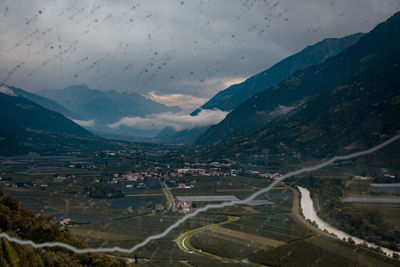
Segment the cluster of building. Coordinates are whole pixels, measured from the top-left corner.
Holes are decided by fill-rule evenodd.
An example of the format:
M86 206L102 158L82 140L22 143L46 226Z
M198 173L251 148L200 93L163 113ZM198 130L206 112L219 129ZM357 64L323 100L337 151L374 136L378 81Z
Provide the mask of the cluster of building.
M282 175L280 173L276 172L274 173L259 173L258 175L261 177L268 179L278 179L282 177Z
M180 201L175 204L176 207L174 208L180 213L189 213L195 210L195 208L193 208L192 203L191 201Z
M71 164L67 167L74 169L94 169L98 168L98 166L94 164L90 164L84 165L80 163L75 163L77 164Z
M136 155L157 156L163 156L173 151L163 148L164 149L159 149L156 147L141 147L140 144L136 144L137 146L138 147L126 148L128 149L112 150L104 150L100 153L98 152L94 153L95 156L102 157L106 156L109 157L131 157ZM133 145L132 143L131 146Z
M182 169L177 169L171 172L170 175L172 177L181 177L190 175L191 176L229 176L231 171L225 172L218 169L206 169L208 170L201 168L180 168Z
M72 221L71 218L64 218L62 219L58 222L60 226L65 226L71 224Z
M176 180L172 179L168 179L167 183L170 187L174 188L185 189L189 189L194 188L195 183L196 185L196 180L193 180L188 183L178 183Z
M149 172L151 173L143 172L127 172L122 174L116 173L114 173L110 181L108 182L114 184L122 182L131 182L142 181L149 178L155 178L159 177L159 174L156 172Z
M23 183L19 182L15 183L11 182L5 182L4 185L4 187L9 188L36 188L43 189L43 190L48 188L48 184L46 183L38 183L40 184L34 183L33 184L27 183Z

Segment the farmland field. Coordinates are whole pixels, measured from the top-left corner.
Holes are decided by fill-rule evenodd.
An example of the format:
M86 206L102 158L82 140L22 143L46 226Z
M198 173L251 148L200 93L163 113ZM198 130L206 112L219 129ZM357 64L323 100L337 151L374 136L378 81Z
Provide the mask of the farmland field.
M245 205L237 205L204 212L187 221L156 242L152 242L135 252L145 266L185 266L189 264L195 266L218 266L277 265L282 264L281 259L290 266L294 256L307 250L321 253L321 257L309 257L299 260L306 265L316 261L331 266L335 264L350 265L356 262L353 257L366 257L369 261L383 266L393 264L385 259L360 249L356 250L349 245L313 230L311 225L296 216L298 194L291 188L281 184ZM105 197L97 198L90 197L85 190L98 176L95 171L80 174L82 179L66 179L62 181L54 181L54 175L45 174L38 181L46 182L47 188L5 188L6 192L20 201L22 205L42 216L49 216L57 221L61 218L71 218L74 223L66 228L76 238L84 241L91 247L108 247L119 246L125 248L130 248L154 234L161 233L169 226L185 215L169 207L171 200L193 202L199 208L210 203L244 199L259 189L268 185L267 181L250 177L175 177L175 184L169 184L170 195L166 194L166 189L162 181L154 178L137 181L127 181L113 184L100 182L111 188L121 190L123 197L109 198ZM397 221L397 207L392 206L387 220ZM191 252L184 249L179 241L196 250ZM180 236L193 232L186 240L176 240ZM23 174L16 174L15 179L26 179ZM357 184L351 184L353 190L361 190ZM179 182L189 186L185 188L178 188ZM163 209L155 210L156 205L162 205ZM335 257L335 261L327 262L329 257ZM362 208L362 203L356 203L356 207Z

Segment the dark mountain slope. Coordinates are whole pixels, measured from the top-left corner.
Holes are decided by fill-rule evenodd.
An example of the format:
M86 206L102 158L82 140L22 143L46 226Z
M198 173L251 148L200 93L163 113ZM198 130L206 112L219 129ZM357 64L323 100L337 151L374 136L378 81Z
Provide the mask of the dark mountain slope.
M386 22L382 23L369 33L363 37L355 44L336 56L329 58L323 62L300 71L276 85L256 94L242 104L225 118L222 122L217 125L210 127L207 132L199 138L198 143L208 145L218 143L232 137L254 130L270 120L282 114L281 110L286 111L296 107L318 94L322 94L348 82L357 74L375 65L376 61L393 53L398 50L399 36L399 19L400 15L396 14Z
M14 96L3 93L0 93L0 154L9 154L22 153L30 151L36 151L41 149L45 149L49 142L56 146L60 146L59 142L66 138L88 138L94 136L90 132L58 113L44 108L33 102L21 96Z
M208 125L204 127L199 127L191 129L187 129L178 131L171 127L167 127L165 128L156 135L152 140L153 142L157 142L171 144L180 144L189 145L194 144L201 134L202 134L208 129Z
M400 53L391 55L391 60L385 62L388 64L377 64L375 68L364 72L351 81L308 102L294 113L286 118L270 122L259 130L235 141L231 140L222 146L229 154L244 153L248 152L255 153L261 153L265 150L269 153L291 155L297 153L314 157L323 157L337 153L348 153L353 150L364 149L384 140L388 137L400 133Z
M254 76L239 84L233 85L226 89L221 91L208 101L200 108L191 113L192 116L197 115L201 109L213 109L215 108L226 111L231 111L253 95L255 93L263 90L279 82L292 74L296 71L322 61L331 56L337 54L353 44L363 36L362 32L342 38L329 38L307 47L301 51L281 61L270 68ZM155 141L159 141L164 143L185 144L193 144L206 131L208 127L203 127L190 130L178 131L171 129L164 129L155 137Z
M12 90L15 94L24 97L41 106L50 110L63 114L63 115L73 119L80 119L80 116L76 114L64 107L54 101L44 97L26 91L19 88L14 87L3 84L1 86L5 86Z
M27 131L46 132L60 134L67 134L81 136L93 136L90 132L58 113L47 109L23 97L17 96L11 96L0 93L0 106L2 107L0 111L0 120L9 122L7 124L13 124Z
M400 49L397 45L400 41L400 12L385 22L377 26L372 32L361 39L359 43L345 51L340 55L318 66L319 74L314 71L301 72L303 81L309 80L308 76L321 79L326 75L318 76L325 71L330 70L334 63L342 63L343 68L334 72L329 72L331 76L341 78L342 82L338 84L334 80L329 84L337 84L334 88L309 99L295 110L284 116L268 123L256 131L239 138L234 138L212 150L216 153L230 155L269 154L289 156L326 157L335 154L349 153L353 151L370 147L400 132ZM295 95L297 87L290 87ZM303 86L301 81L298 86Z
M301 51L281 61L270 68L256 75L251 77L242 83L233 85L226 89L221 91L208 101L199 109L193 112L193 114L197 114L200 109L211 109L215 108L226 111L230 111L234 109L254 94L270 87L288 77L297 71L322 61L331 56L336 55L359 40L363 35L362 33L358 33L342 38L329 38L307 47Z

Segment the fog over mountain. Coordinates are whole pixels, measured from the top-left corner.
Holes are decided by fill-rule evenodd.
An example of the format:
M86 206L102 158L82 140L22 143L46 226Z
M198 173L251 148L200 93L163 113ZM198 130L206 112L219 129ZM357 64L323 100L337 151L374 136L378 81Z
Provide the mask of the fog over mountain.
M194 128L207 126L219 123L220 121L224 119L228 112L223 111L215 109L216 110L201 110L196 116L192 116L188 114L180 113L166 113L152 114L148 116L144 117L125 117L115 123L108 125L113 129L117 129L123 125L136 128L143 129L156 129L160 130L166 127L171 127L178 131L183 130L189 130Z

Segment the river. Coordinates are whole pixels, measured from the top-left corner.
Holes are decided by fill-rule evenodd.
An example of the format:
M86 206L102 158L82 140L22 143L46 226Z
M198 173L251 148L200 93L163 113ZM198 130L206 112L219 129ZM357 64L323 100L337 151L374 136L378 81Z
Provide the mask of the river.
M348 234L340 230L333 227L319 218L314 208L313 202L310 196L310 193L308 189L298 186L301 193L301 206L303 215L305 218L315 222L320 229L328 231L330 233L332 233L341 239L345 238L347 240L349 237L354 240L356 244L360 244L365 243L370 247L378 247L377 245ZM387 255L391 256L395 253L400 253L389 249L379 246Z

